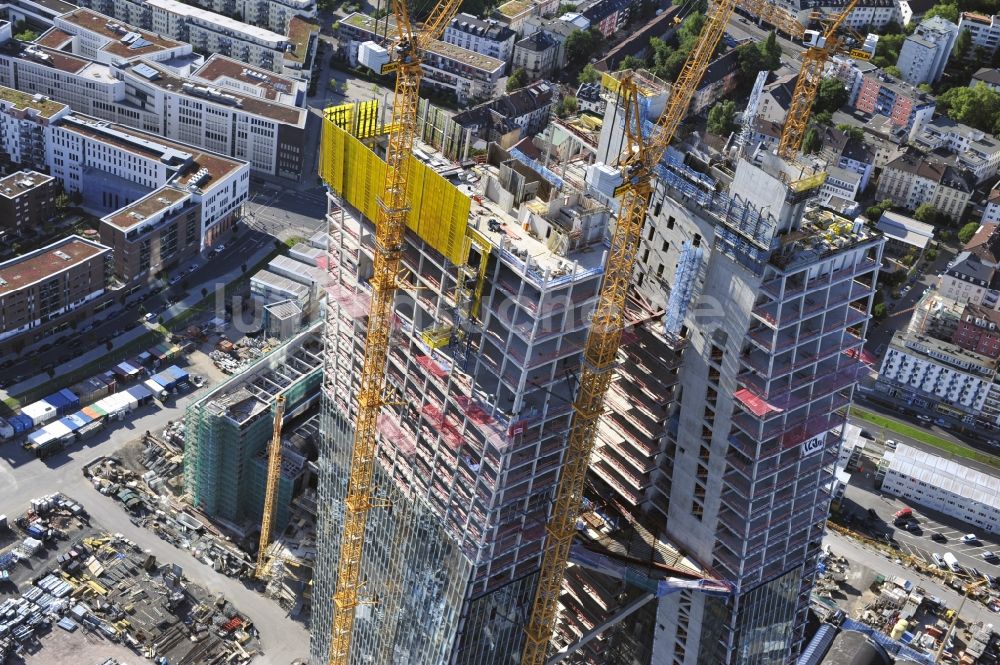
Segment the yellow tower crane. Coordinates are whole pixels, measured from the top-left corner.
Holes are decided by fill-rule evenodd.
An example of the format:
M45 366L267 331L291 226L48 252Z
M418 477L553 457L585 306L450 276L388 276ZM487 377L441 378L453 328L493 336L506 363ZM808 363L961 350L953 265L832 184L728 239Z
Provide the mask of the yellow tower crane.
M275 510L275 504L280 481L281 457L281 434L286 397L280 393L276 398L272 438L269 445L266 486L257 561L255 571L255 578L262 579L266 576L269 560L266 554L267 549L270 544L270 539Z
M687 112L697 87L708 67L738 0L719 0L710 9L697 43L690 53L671 91L665 109L647 139L643 136L638 83L630 72L620 76L619 92L624 109L626 147L619 161L624 183L613 193L620 203L620 213L612 235L604 277L584 351L584 361L565 458L548 527L547 541L530 619L522 665L540 665L544 663L554 625L558 599L583 497L584 482L606 393L611 380L620 343L627 292L629 288L639 240L652 190L653 169L660 160Z
M428 44L441 35L457 11L461 0L439 0L421 27L413 25L405 0L392 0L395 34L389 46L390 61L381 71L396 74L391 122L389 126L385 175L375 227L375 245L368 329L358 395L358 405L339 556L329 658L330 665L348 665L356 608L361 602L361 568L364 550L364 541L369 511L382 503L375 498L373 480L376 450L377 418L384 401L385 373L395 297L409 207L407 199L408 165L416 134L418 91L422 75L421 63Z
M850 0L845 8L830 22L822 35L815 34L815 42L803 53L801 69L792 96L779 144L778 153L783 159L791 160L795 158L802 144L812 110L820 85L826 63L843 45L841 38L837 34L840 27L857 4L858 0ZM855 49L850 51L850 56L865 59L871 58L867 52Z

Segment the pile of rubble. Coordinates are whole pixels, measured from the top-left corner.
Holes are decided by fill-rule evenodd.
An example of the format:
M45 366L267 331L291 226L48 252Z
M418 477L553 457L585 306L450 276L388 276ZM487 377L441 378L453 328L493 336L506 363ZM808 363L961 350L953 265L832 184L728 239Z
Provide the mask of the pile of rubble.
M237 374L256 361L280 345L280 340L263 336L257 337L246 336L233 343L224 336L220 339L215 350L211 351L209 356L220 370L228 374Z

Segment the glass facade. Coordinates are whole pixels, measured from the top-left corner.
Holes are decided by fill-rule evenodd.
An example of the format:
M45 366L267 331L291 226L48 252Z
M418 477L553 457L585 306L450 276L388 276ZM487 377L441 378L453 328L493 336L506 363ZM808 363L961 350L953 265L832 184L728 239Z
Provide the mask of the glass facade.
M757 587L739 597L738 601L735 640L735 665L783 665L787 660L795 622L802 569L795 569Z

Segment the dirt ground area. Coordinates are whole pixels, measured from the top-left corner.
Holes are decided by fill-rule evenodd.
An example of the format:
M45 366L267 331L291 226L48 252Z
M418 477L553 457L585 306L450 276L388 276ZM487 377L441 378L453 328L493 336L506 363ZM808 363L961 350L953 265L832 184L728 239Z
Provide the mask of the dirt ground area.
M146 661L124 646L102 638L93 632L78 629L73 633L69 633L58 627L53 627L50 633L43 638L42 647L32 654L25 653L22 659L12 655L8 662L13 664L36 665L99 665L109 658L115 658L123 665L137 665Z

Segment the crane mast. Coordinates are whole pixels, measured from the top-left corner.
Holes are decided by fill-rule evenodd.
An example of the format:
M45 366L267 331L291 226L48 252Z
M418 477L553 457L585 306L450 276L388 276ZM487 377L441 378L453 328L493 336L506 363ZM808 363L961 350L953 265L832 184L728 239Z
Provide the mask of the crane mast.
M821 83L825 65L842 43L836 32L856 6L859 0L850 0L844 10L840 12L828 26L818 43L807 49L802 55L802 66L794 88L778 148L778 155L787 160L791 160L795 158L802 144L812 110ZM853 57L863 57L867 55L864 51L852 51Z
M280 393L276 398L272 438L269 445L268 455L267 476L258 554L255 571L255 577L261 579L265 577L267 570L268 558L265 553L269 545L274 516L277 493L280 480L281 458L281 435L286 397Z
M673 87L665 108L648 140L643 137L637 84L630 73L623 74L619 89L624 108L626 148L620 160L623 182L614 195L620 202L620 213L612 235L604 278L585 347L583 368L563 465L548 528L548 536L529 623L522 665L543 665L554 625L558 599L583 496L584 482L606 393L610 383L621 338L626 299L642 228L651 194L653 169L660 160L684 117L736 5L738 0L721 0L709 9L704 26Z
M390 47L391 62L382 70L396 73L392 115L385 158L386 170L375 223L375 244L368 329L358 395L358 404L340 546L329 657L330 665L348 665L356 608L361 602L361 570L369 511L383 502L375 498L374 475L378 415L383 404L385 373L395 297L409 207L407 193L409 173L408 162L414 145L423 52L429 41L439 37L457 10L460 0L439 0L420 30L414 30L405 0L393 0L396 35Z

